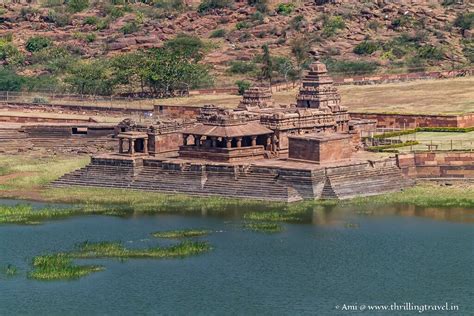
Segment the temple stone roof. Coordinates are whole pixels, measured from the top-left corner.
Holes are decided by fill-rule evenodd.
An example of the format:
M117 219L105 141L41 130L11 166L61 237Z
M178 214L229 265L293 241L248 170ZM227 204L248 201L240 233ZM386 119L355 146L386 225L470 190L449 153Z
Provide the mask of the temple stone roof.
M246 122L238 125L222 125L200 124L196 124L195 126L188 128L183 131L183 134L189 134L205 136L214 137L221 137L228 138L232 137L255 136L274 133L273 131L265 127L257 122Z

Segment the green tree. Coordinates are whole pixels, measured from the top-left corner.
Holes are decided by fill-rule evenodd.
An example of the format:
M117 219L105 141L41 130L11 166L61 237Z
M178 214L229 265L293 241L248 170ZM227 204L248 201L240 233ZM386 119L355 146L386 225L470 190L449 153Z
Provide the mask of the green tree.
M190 58L197 62L201 60L204 56L206 48L205 43L198 37L185 34L178 34L175 38L170 40L166 41L164 47L172 53L182 56L186 58Z
M13 70L2 67L0 69L0 90L3 91L20 91L25 81L24 78L16 74Z
M273 62L275 70L284 80L286 83L290 80L294 82L298 77L297 70L293 62L289 58L281 56L278 56L273 58Z
M241 95L243 95L247 89L248 90L252 85L251 82L243 80L239 80L235 82L237 86L238 90L238 93Z
M303 67L308 60L309 58L309 52L311 48L310 46L310 42L305 36L301 36L293 39L290 43L291 52L294 57L296 61L297 76L300 77Z
M272 83L273 71L273 65L272 60L269 49L267 44L266 44L262 46L263 53L262 58L262 64L261 75L262 79L268 80L271 88Z
M102 60L98 60L93 62L87 61L82 61L74 65L69 71L69 75L65 78L65 82L69 84L73 92L80 94L105 95L110 95L113 91L115 83L112 76L108 63Z

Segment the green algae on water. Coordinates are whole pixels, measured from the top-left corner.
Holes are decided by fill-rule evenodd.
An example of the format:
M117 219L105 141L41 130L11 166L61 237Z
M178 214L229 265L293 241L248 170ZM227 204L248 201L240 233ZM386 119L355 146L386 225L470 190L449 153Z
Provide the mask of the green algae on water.
M153 236L157 238L169 238L173 239L184 238L199 237L207 235L211 233L211 231L210 230L200 229L182 229L184 230L179 230L163 231L152 233L152 237Z
M251 223L246 223L244 224L244 228L253 231L267 233L278 233L284 230L282 226L275 223L259 222L249 222Z

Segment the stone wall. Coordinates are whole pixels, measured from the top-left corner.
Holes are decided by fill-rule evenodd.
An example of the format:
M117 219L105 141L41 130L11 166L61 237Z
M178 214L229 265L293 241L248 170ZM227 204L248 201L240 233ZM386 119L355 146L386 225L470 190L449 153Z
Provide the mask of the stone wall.
M150 154L166 153L171 152L178 152L179 147L183 145L183 135L179 132L172 132L174 133L156 134L149 134L149 150Z
M474 178L474 152L425 152L419 153L401 154L397 155L397 163L405 175L416 178Z
M307 199L350 198L356 196L371 195L400 190L413 183L403 176L394 159L388 159L380 161L372 161L329 168L319 168L275 167L249 163L232 164L212 163L203 163L179 160L165 160L154 158L140 158L140 162L134 164L128 157L119 157L115 156L94 157L90 165L63 176L51 185L58 187L71 186L81 186L126 188L167 193L178 193L199 196L211 196L292 202Z
M155 115L165 115L171 118L191 119L195 119L200 113L202 106L189 106L181 105L177 106L171 105L154 105L154 111Z
M360 119L368 119L377 121L377 126L383 128L400 128L433 127L474 127L474 113L470 113L462 115L434 115L412 114L396 114L374 113L350 113L351 118Z
M24 111L26 110L31 111L57 113L86 115L97 116L113 116L136 115L141 115L152 112L152 109L130 109L117 107L115 108L103 106L85 105L56 104L40 104L17 102L0 102L0 109L5 110Z
M352 154L352 135L346 134L332 134L326 135L310 134L312 135L294 136L289 136L289 158L293 159L311 161L319 163L332 162L349 159Z
M0 122L23 123L29 123L33 122L35 123L39 122L56 123L79 123L90 122L90 119L72 118L49 117L45 117L31 116L23 115L19 116L17 115L0 115Z

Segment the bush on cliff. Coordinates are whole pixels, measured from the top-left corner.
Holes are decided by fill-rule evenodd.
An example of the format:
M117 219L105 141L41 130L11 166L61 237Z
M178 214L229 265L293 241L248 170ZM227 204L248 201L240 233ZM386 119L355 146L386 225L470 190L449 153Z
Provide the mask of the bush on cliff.
M233 1L229 0L204 0L199 4L197 12L201 13L205 13L211 10L216 9L231 8L233 3Z
M52 41L48 38L40 36L36 36L28 39L25 46L26 50L30 52L36 52L48 47L52 45Z

